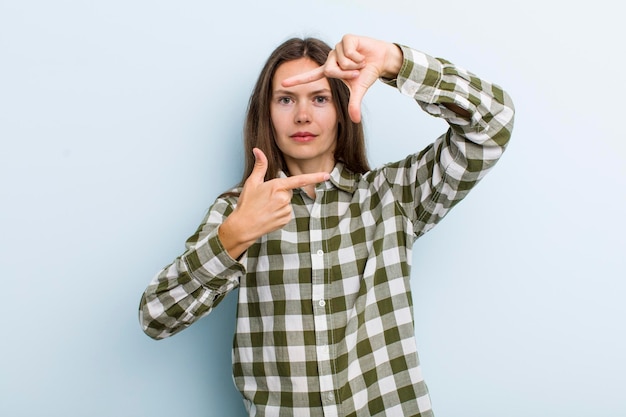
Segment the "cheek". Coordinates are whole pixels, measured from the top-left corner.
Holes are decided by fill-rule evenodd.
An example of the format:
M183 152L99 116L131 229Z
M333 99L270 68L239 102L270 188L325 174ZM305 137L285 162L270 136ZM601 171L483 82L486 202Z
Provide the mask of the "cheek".
M293 118L290 110L288 109L282 109L270 108L270 118L273 125L276 129L280 129L281 126L285 126L290 123Z
M337 129L338 119L337 114L334 108L332 109L325 109L317 114L317 119L319 124L325 126L323 127L327 130Z

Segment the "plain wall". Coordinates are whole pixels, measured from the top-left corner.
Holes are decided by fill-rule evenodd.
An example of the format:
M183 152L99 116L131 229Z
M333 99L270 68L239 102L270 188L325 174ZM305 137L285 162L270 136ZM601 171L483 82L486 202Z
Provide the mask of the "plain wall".
M183 251L185 238L192 234L216 195L239 180L242 163L241 127L249 94L262 64L273 48L290 36L313 35L335 44L344 33L356 33L406 44L449 60L503 86L514 99L517 115L511 146L495 169L441 224L414 245L413 282L417 338L422 363L437 417L626 416L625 250L626 164L623 124L624 27L615 4L607 0L579 3L532 1L507 3L491 0L433 2L403 1L166 1L128 0L88 1L0 0L0 265L2 269L0 359L0 415L13 417L242 416L246 413L231 380L230 355L236 296L232 293L214 313L173 338L156 343L141 332L137 318L138 298L155 273ZM418 151L446 129L445 124L426 115L409 99L378 83L366 98L364 113L371 163L378 165Z

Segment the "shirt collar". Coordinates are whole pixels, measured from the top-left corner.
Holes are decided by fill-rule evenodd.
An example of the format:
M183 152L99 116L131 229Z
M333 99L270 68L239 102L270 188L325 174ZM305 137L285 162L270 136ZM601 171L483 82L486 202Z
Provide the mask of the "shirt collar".
M345 167L343 163L338 162L333 169L330 174L330 181L338 188L343 191L350 193L354 193L357 187L359 175L354 173Z

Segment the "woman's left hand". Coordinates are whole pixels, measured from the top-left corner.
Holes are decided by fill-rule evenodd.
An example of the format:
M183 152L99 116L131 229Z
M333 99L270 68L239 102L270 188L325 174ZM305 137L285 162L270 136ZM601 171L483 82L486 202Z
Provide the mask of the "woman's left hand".
M361 101L369 88L379 77L395 78L400 70L403 60L402 52L398 46L392 43L355 35L345 35L342 39L330 53L324 65L316 69L288 79L283 81L283 86L287 87L315 81L324 77L341 79L348 87L350 91L350 99L348 109L351 120L357 123L361 121Z

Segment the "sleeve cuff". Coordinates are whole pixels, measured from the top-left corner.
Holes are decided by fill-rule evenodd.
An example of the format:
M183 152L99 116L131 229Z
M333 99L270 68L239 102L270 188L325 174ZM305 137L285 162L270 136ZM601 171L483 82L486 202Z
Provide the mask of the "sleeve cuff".
M389 85L397 88L403 94L425 103L432 103L437 95L437 91L441 82L443 69L443 64L437 59L426 54L403 45L397 44L403 52L404 61L396 79L391 80L383 79L382 81Z
M218 237L217 228L202 241L197 244L195 248L182 257L188 268L190 275L209 288L216 290L233 280L237 280L245 271L244 265L231 257L222 245Z

